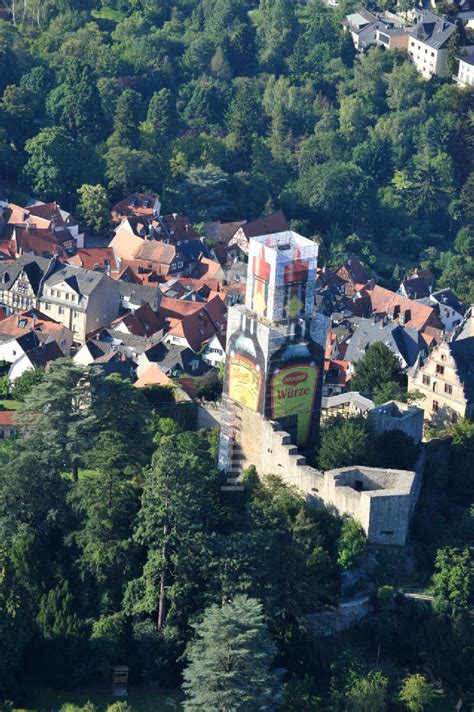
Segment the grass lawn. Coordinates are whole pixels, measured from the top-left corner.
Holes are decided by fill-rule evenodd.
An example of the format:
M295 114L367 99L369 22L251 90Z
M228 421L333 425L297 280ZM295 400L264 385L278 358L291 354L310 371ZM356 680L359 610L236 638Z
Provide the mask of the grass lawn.
M125 16L125 13L111 8L104 7L100 9L93 9L91 13L94 18L100 20L109 20L117 23L123 20Z
M100 686L88 687L70 691L59 691L39 683L32 682L28 689L27 697L24 703L25 707L14 708L14 710L28 710L28 712L58 712L62 705L69 703L82 706L89 700L96 705L98 712L104 712L107 706L117 701L111 694L109 687ZM164 691L142 686L130 686L127 701L135 712L169 712L173 710L181 710L180 701L183 697L179 691Z
M0 399L0 404L3 405L6 410L15 410L19 409L22 404L22 402L21 401L6 399Z

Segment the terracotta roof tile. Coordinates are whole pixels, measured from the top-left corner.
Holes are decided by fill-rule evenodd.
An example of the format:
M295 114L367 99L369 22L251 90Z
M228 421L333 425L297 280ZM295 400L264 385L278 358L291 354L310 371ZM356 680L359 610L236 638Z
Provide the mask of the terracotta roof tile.
M442 324L438 316L433 308L402 296L380 286L376 285L371 293L372 313L392 315L394 320L404 317L404 325L421 331L428 326L443 329Z

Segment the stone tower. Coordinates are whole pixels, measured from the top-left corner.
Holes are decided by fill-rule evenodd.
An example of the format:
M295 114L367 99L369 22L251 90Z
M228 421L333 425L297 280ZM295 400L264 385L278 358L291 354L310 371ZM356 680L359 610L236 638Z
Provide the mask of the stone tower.
M276 421L289 435L293 444L303 450L312 445L319 423L326 329L326 318L314 311L314 295L318 250L317 244L292 231L287 231L251 239L249 244L248 269L245 304L231 307L228 314L226 361L223 393L225 415L221 431L219 462L221 469L237 474L243 466L252 463L252 447L265 448L266 444L258 441L258 429L262 419Z

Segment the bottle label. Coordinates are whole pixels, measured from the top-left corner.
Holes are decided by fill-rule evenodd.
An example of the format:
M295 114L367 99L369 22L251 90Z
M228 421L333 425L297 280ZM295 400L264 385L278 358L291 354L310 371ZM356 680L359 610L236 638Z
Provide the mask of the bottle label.
M304 364L294 364L284 367L273 375L271 385L271 404L272 418L275 419L297 415L297 444L303 444L308 439L319 375L319 367Z
M239 354L230 357L228 377L229 377L229 384L228 388L230 397L237 402L255 411L258 410L262 380L261 372L251 360Z

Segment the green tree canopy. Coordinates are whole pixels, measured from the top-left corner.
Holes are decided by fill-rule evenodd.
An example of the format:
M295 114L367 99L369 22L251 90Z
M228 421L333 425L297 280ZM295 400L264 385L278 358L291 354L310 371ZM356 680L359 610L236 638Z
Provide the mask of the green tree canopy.
M279 671L271 670L277 650L267 631L261 605L258 601L242 594L220 606L213 605L205 610L201 622L195 625L196 636L186 649L189 663L184 672L184 689L186 696L184 707L186 711L209 709L223 712L228 709L247 711L277 708L283 697Z
M365 419L357 417L350 418L334 419L328 422L322 430L319 448L317 455L319 466L324 470L353 465L371 465L374 459L373 436Z
M396 382L400 383L402 377L400 365L396 357L386 345L381 342L376 342L369 346L362 358L356 362L354 367L355 372L351 380L351 389L359 391L363 393L371 394L379 388L388 383Z

